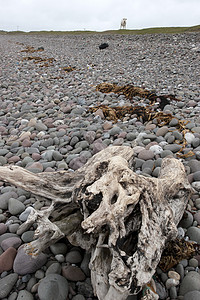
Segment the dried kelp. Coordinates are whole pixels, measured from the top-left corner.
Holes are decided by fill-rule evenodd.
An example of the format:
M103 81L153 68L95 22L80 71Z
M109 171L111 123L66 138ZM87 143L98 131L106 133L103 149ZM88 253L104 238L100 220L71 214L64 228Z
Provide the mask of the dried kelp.
M67 67L63 67L62 70L64 70L66 72L71 72L75 70L77 68L69 66Z
M185 134L190 131L184 127L190 122L186 120L180 120L172 115L173 114L162 112L164 111L154 111L152 106L149 105L145 106L141 106L137 105L135 106L131 105L123 106L110 107L105 105L100 105L98 106L89 108L89 111L94 112L95 112L99 109L101 109L105 118L108 120L112 121L115 123L119 121L117 120L123 120L123 118L128 116L131 117L132 115L137 116L138 120L141 120L141 117L144 123L148 121L150 121L156 119L157 121L158 126L164 126L169 124L171 120L175 118L178 122L176 126L177 129L181 132L183 136L183 140L181 142L182 147L176 154L177 156L186 158L194 155L195 154L191 151L187 152L189 153L183 154L181 153L185 148L187 146L187 142L185 138Z
M23 56L22 61L29 61L34 60L32 61L36 64L39 64L41 68L42 67L44 66L46 67L50 66L55 60L54 58L41 57L33 56L26 56L28 57L24 57Z
M35 48L31 46L27 46L26 49L22 50L21 51L21 52L30 53L39 52L44 51L44 48L42 47L37 48L39 49L35 49Z
M179 101L181 100L177 99L174 95L167 94L169 95L158 95L154 92L152 92L146 89L128 84L129 85L119 86L115 84L107 83L102 83L96 86L96 90L99 91L103 93L110 93L123 94L127 99L131 100L136 96L150 100L151 104L155 103L159 98L160 102L160 108L163 109L165 105L170 103L171 102L167 99Z
M191 242L186 241L183 239L178 239L178 238L174 240L169 242L166 247L162 254L159 266L164 272L168 271L171 268L177 264L182 260L191 258L193 256L198 253L199 249L199 245Z

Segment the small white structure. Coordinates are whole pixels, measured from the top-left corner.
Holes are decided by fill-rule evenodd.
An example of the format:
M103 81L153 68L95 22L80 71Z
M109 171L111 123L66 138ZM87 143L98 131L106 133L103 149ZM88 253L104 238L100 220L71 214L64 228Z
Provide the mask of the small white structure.
M120 29L126 29L126 24L127 18L123 18L121 21Z

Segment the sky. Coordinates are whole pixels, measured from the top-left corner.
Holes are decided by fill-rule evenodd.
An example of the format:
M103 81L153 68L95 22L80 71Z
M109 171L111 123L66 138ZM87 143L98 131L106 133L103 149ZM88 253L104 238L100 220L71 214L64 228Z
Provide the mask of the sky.
M200 0L0 0L0 30L13 31L18 30L27 31L50 30L61 31L90 30L101 31L119 29L122 18L127 18L127 29L139 29L153 27L191 26L200 25Z

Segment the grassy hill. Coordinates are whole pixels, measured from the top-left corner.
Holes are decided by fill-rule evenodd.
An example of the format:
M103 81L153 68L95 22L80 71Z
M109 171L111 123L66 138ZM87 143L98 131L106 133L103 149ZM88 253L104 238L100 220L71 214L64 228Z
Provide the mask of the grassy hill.
M6 31L0 30L0 34L23 34L27 35L32 34L54 34L58 35L71 34L75 35L82 34L137 34L135 35L142 34L174 34L183 33L196 32L200 32L200 25L195 25L197 26L185 27L163 27L147 28L134 30L130 29L108 30L99 32L97 31L87 31L83 30L77 31L32 31L28 32L20 31Z

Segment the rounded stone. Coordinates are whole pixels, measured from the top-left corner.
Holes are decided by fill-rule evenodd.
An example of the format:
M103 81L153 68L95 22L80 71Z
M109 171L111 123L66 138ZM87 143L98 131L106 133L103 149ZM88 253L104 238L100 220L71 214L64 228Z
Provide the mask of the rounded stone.
M188 166L190 167L191 173L194 173L199 171L200 169L200 161L199 161L195 159L192 159L188 161Z
M184 276L184 268L182 264L180 262L179 264L177 264L176 269L177 273L181 276L180 277L181 282Z
M178 285L179 284L179 280L172 278L171 278L167 279L167 281L165 283L166 288L169 289L172 287L174 287Z
M165 126L158 128L158 130L156 132L156 136L164 136L169 130L167 126Z
M23 222L25 222L27 219L29 215L33 209L33 207L29 206L31 207L28 207L24 210L26 211L24 211L19 215L19 219Z
M18 276L16 273L11 273L13 274L10 274L1 279L0 280L0 299L6 298L8 296L16 282L17 282Z
M50 249L51 251L54 255L61 254L65 255L67 252L67 245L65 243L61 243L57 242L56 244L50 246Z
M24 232L21 236L22 241L25 243L29 243L29 242L33 241L34 233L34 231L28 231Z
M85 300L86 299L83 295L79 294L75 295L72 299L73 300Z
M11 247L15 248L16 250L22 243L22 242L20 238L18 237L11 237L9 238L8 238L4 240L1 242L1 246L4 251Z
M110 133L111 137L112 136L119 134L121 130L121 128L117 126L113 126L113 128L111 128Z
M4 271L8 271L12 269L14 260L17 252L15 248L11 247L10 247L4 252L2 252L4 253L0 255L0 273L2 273Z
M7 227L9 227L9 232L12 233L16 233L20 225L16 223L17 224L11 224Z
M168 277L179 281L180 280L180 276L177 272L173 271L169 271L168 273Z
M48 275L40 281L38 288L38 293L40 300L53 300L57 299L62 300L66 300L68 294L69 286L67 280L62 276L58 274L50 274Z
M63 159L63 155L58 151L53 151L53 152L52 156L54 160L59 161Z
M187 293L184 295L183 300L199 300L200 298L200 291L194 290L195 291L191 291Z
M40 279L44 278L45 275L43 270L39 269L41 270L37 270L35 273L35 278Z
M159 298L159 299L163 299L163 300L167 298L167 292L164 286L162 286L164 285L156 281L155 283L156 287L156 293L158 294Z
M68 262L69 262L73 264L73 263L76 264L80 263L82 261L82 257L80 253L81 252L74 250L76 251L71 251L68 253L67 254L65 259L67 263Z
M183 279L180 285L179 294L180 295L184 295L191 291L198 290L196 291L200 291L200 274L194 271L190 271Z
M190 133L191 132L186 132L185 134L185 138L188 144L191 144L195 138L194 134Z
M17 215L21 213L25 210L25 205L20 201L14 198L10 198L8 201L8 208L9 212L13 215Z
M162 151L163 153L163 150L161 146L157 145L154 145L152 146L148 149L154 153L154 155L161 154Z
M189 228L193 223L193 216L190 212L186 211L185 212L185 213L182 219L179 224L180 227L185 228Z
M200 228L192 226L193 227L188 228L187 233L188 237L189 235L190 240L197 242L199 245L200 243Z
M0 209L6 210L8 207L8 202L10 198L16 198L18 197L17 193L13 191L8 191L10 192L6 192L0 195Z
M17 255L16 255L13 267L14 272L15 272L20 275L24 275L28 274L33 273L39 269L45 264L47 260L47 256L45 254L41 253L35 257L33 257L30 255L26 254L23 247L21 246L18 251Z
M61 274L61 267L60 263L56 262L54 263L52 263L48 268L46 271L46 275L53 274Z
M154 153L152 151L148 150L144 149L146 150L142 150L138 155L138 158L141 159L146 160L144 161L148 160L150 160L153 159L154 155Z
M193 180L196 181L200 181L200 170L194 173L193 174Z
M0 223L0 235L4 234L7 230L7 228L8 228L6 224L2 223Z
M200 181L194 181L196 182L192 182L192 186L196 191L200 192Z
M198 260L194 258L191 258L189 261L189 266L194 267L194 268L198 267Z
M132 141L136 138L136 134L131 132L128 132L126 136L126 138L128 141Z
M164 158L168 156L173 156L173 152L170 150L163 150L163 152L161 152L160 156L162 157L160 158Z
M79 267L70 265L71 266L66 266L62 267L62 275L67 279L71 281L76 281L74 282L80 281L84 281L86 277L82 270Z
M16 300L34 300L34 298L32 294L26 290L20 290L18 294L18 296Z
M164 145L164 150L169 150L173 153L177 152L178 151L182 148L182 146L177 144L169 144L165 146Z
M170 287L169 293L170 295L171 300L172 299L176 299L177 297L177 291L176 286L171 286L173 287Z
M56 256L55 254L55 258L59 263L63 263L65 260L65 259L63 254L57 254Z
M196 212L198 213L195 213L194 218L200 226L200 211Z

